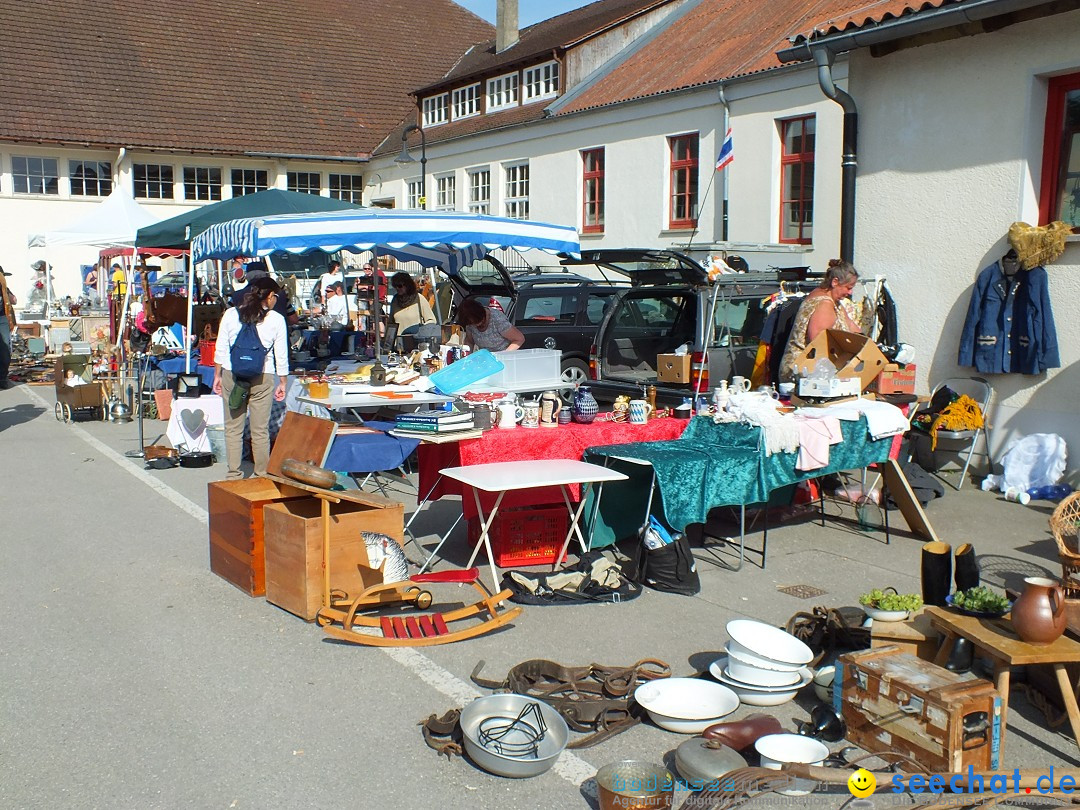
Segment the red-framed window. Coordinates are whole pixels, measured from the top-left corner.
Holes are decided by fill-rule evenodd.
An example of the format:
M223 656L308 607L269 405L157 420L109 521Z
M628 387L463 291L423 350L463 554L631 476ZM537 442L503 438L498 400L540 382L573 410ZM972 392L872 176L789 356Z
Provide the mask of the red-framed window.
M699 137L697 133L669 137L669 172L670 178L669 227L673 229L687 229L696 227L697 222L698 190L699 179L698 174Z
M810 115L780 121L781 151L781 182L779 243L808 244L812 243L816 116Z
M583 172L583 192L582 233L599 233L604 231L605 217L605 148L588 149L581 152Z
M1047 108L1044 143L1042 178L1040 192L1040 223L1045 224L1057 220L1065 221L1075 227L1080 227L1080 72L1051 79L1048 85Z

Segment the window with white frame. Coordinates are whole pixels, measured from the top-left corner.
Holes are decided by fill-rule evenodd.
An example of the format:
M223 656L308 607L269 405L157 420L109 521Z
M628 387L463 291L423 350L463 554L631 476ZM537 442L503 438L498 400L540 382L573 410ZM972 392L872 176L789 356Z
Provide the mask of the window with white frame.
M426 207L426 201L424 197L421 179L407 181L407 202L406 207L410 209L421 209Z
M267 170L247 169L231 169L231 178L232 193L234 197L260 192L268 189L268 174Z
M480 113L480 84L476 83L462 88L455 89L452 94L452 112L454 120L470 117Z
M363 175L330 173L328 177L329 197L355 203L362 204L363 184Z
M559 89L559 63L554 61L524 70L523 87L523 103L557 96Z
M134 198L139 199L174 199L174 166L166 164L133 164L133 180Z
M490 168L468 170L469 191L468 208L469 213L486 214L490 213Z
M516 72L487 80L486 107L488 113L518 105L518 75Z
M59 195L59 187L58 161L54 158L12 156L13 193L18 194L30 194Z
M69 165L69 172L71 192L71 196L89 196L104 197L109 195L112 190L111 162L77 160L70 160Z
M505 179L505 187L504 204L505 216L511 218L525 220L529 219L529 166L528 162L504 165Z
M222 199L222 169L213 167L184 167L185 200L218 201Z
M287 173L287 190L295 192L317 195L321 193L321 174L318 172L297 172L291 171Z
M436 178L436 199L435 210L456 210L456 178L454 174L440 176Z
M448 120L448 94L444 93L436 96L425 98L422 103L423 109L423 125L425 128L444 123Z

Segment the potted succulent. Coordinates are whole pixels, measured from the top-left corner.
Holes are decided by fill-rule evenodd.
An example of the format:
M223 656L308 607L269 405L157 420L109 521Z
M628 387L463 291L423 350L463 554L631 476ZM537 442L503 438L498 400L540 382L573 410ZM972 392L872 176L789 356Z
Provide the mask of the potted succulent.
M921 596L917 594L899 594L895 588L890 587L883 590L875 589L860 596L859 601L868 616L875 621L889 622L902 621L908 618L911 612L919 610L923 604Z
M979 586L963 591L958 591L946 597L947 604L962 613L969 615L987 618L996 618L1004 615L1011 610L1012 603L1005 597L984 586Z

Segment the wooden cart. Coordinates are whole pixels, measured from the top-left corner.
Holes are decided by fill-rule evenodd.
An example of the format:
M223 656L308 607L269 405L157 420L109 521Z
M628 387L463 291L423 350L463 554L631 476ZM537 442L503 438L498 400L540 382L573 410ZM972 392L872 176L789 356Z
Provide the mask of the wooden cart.
M54 368L54 377L56 400L54 411L57 421L72 422L75 418L105 420L107 415L103 385L92 379L92 368L90 355L65 355L57 358ZM77 378L81 380L82 384L70 385L66 382L69 370Z

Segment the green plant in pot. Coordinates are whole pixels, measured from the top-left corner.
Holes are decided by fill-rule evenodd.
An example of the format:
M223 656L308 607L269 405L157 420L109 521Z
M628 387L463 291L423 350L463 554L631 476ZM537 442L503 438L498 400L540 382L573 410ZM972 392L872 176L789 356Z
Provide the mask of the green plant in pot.
M963 591L958 591L946 598L947 604L960 611L972 615L986 617L998 617L1008 613L1012 606L1011 602L1005 597L984 586L979 586Z
M899 594L895 588L890 587L883 590L875 589L860 596L859 601L870 618L876 621L902 621L908 618L911 612L919 610L923 604L921 596L917 594Z

